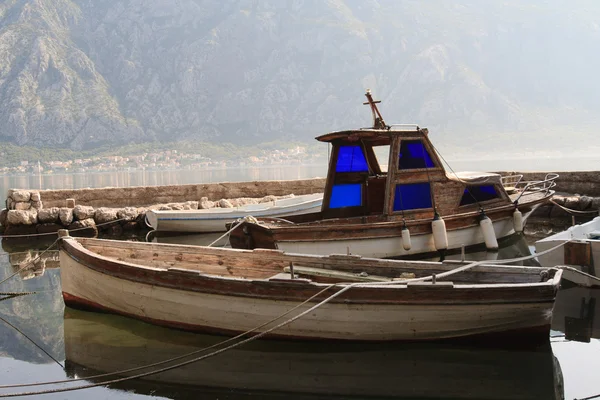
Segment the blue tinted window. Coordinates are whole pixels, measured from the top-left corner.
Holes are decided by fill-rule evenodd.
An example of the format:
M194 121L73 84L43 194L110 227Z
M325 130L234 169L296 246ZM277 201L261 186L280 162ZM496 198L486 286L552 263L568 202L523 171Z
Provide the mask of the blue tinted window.
M463 195L461 199L460 206L472 204L478 202L494 199L499 197L497 191L493 185L484 185L480 186L468 186L464 191Z
M330 201L329 208L337 208L357 206L362 206L362 184L339 184L333 186Z
M428 208L432 208L430 184L427 182L424 183L396 185L393 210L395 211Z
M358 145L354 146L340 146L338 156L336 167L336 172L367 172L368 170L367 162L362 150L361 146Z
M434 167L434 164L427 150L422 142L418 140L402 140L399 158L399 170L407 169L428 168Z

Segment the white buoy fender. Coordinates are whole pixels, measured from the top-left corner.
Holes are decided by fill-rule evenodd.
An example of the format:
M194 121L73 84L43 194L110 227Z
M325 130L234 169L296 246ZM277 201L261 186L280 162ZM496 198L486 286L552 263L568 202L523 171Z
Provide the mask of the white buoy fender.
M518 233L523 232L524 227L523 224L523 217L521 212L516 208L513 214L513 218L514 230Z
M491 250L493 251L498 250L498 243L495 234L492 221L489 217L483 215L479 223L481 228L487 250Z
M401 232L402 236L402 245L404 250L409 251L411 248L411 240L410 233L409 229L405 226L404 226Z
M448 246L448 242L446 228L444 220L437 214L436 214L432 222L432 231L433 235L434 243L436 250L445 250Z

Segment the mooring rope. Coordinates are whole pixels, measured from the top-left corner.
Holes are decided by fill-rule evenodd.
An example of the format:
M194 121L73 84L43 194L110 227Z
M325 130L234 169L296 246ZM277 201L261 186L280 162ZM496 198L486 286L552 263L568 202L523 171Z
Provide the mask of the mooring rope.
M248 222L252 223L259 224L259 221L254 217L250 215L249 215L239 219L238 219L233 223L231 228L226 232L207 246L207 247L211 247L225 237L231 234L231 232L237 228L242 225L242 222Z
M600 394L597 394L592 396L581 398L574 398L574 400L588 400L595 399L600 397Z
M335 285L331 284L310 297L279 316L268 321L259 326L213 345L188 353L172 358L146 365L118 371L73 379L33 383L16 384L4 385L0 385L0 389L18 387L39 386L74 382L84 380L89 380L114 375L119 375L165 364L185 358L220 346L238 339L270 324L294 311L325 292Z
M13 397L64 392L84 389L112 384L148 376L167 371L215 356L221 353L262 337L282 327L287 325L308 314L349 290L356 287L391 284L396 285L402 285L412 282L422 281L437 278L443 278L466 270L482 264L500 264L521 261L545 254L558 248L565 245L567 241L543 252L533 255L511 259L487 261L485 260L471 263L437 275L432 275L419 278L414 278L400 281L378 282L357 282L348 284L340 283L328 285L323 290L297 306L271 321L235 337L240 338L259 329L289 313L296 309L330 288L337 287L341 287L341 289L320 302L297 315L251 337L228 346L196 358L155 370L126 377L85 385L78 386L74 387L51 389L40 391L0 394L0 397ZM211 349L235 339L233 338L227 340L207 348ZM22 386L31 386L51 384L52 383L40 383L36 384L22 384ZM188 356L205 350L203 349L187 355L181 356L172 360L188 357ZM154 365L150 365L145 367L137 367L140 369L148 368ZM103 376L112 375L112 373L101 375ZM76 380L68 380L64 383L75 381ZM165 363L170 361L165 361L157 364Z
M47 233L26 234L24 235L0 235L0 238L22 238L42 236L58 235L58 232L49 232ZM106 225L112 224L126 220L129 218L121 218L116 220L110 221L92 226L77 228L69 230L69 232L74 232L87 229L91 229Z
M571 214L576 215L582 215L599 214L600 216L600 209L598 210L583 211L571 209L561 205L556 202L552 199L550 199L550 202L565 211Z
M3 322L11 327L27 339L43 352L56 363L64 369L64 366L57 360L52 355L39 345L33 340L18 328L14 325L2 317L0 315L0 320L4 321Z

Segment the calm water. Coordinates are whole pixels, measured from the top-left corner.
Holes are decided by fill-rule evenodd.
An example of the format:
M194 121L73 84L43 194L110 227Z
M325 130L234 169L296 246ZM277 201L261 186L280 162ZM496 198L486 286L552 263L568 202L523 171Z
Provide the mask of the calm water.
M582 398L600 393L600 385L596 378L600 363L600 329L594 325L596 298L600 297L600 289L562 288L555 309L550 345L533 350L508 350L441 344L401 345L330 345L269 341L255 342L197 363L147 378L83 391L51 394L44 398L93 399L115 398L292 399L354 398L539 399ZM88 378L80 384L99 382L106 378L92 378L97 374L130 368L182 355L219 342L225 338L173 331L116 316L65 309L60 292L60 275L55 251L45 253L43 267L14 277L0 286L1 292L36 292L25 296L0 301L0 385L78 378ZM195 171L65 175L34 177L0 177L0 194L10 187L48 188L120 186L277 179L298 179L325 175L323 167L251 168L243 171ZM0 251L0 281L11 275L20 263L33 257L50 243L11 245L3 241ZM529 244L522 238L498 253L499 258L510 258L529 253ZM198 237L154 238L159 241L200 243ZM0 389L4 393L47 389L47 387ZM211 241L212 237L203 237L204 243Z

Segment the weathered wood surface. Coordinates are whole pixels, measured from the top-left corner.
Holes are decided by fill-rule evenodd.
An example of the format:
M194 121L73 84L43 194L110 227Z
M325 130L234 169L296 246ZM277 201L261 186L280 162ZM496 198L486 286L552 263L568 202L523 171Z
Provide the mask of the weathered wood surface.
M415 265L429 266L429 270L450 270L449 266L439 263L409 262L342 256L287 255L277 251L263 251L253 252L185 246L84 239L65 238L61 244L61 282L66 304L85 306L133 316L159 324L194 330L208 328L223 332L242 332L278 316L327 287L326 284L305 280L267 279L279 274L292 262L300 265L320 267L363 263L375 268L382 263L381 275L392 269L394 278L404 272L425 273L415 269ZM496 267L493 272L483 268L464 275L473 278L478 274L498 274L505 270L505 278L500 277L499 282L480 285L475 281L462 284L453 276L454 284L404 285L400 284L353 287L312 313L276 333L288 337L353 340L412 340L450 337L536 328L548 329L550 312L560 279L560 271L549 270L549 280L542 281L540 269ZM331 288L317 297L321 300L336 292ZM173 263L165 260L170 256Z

